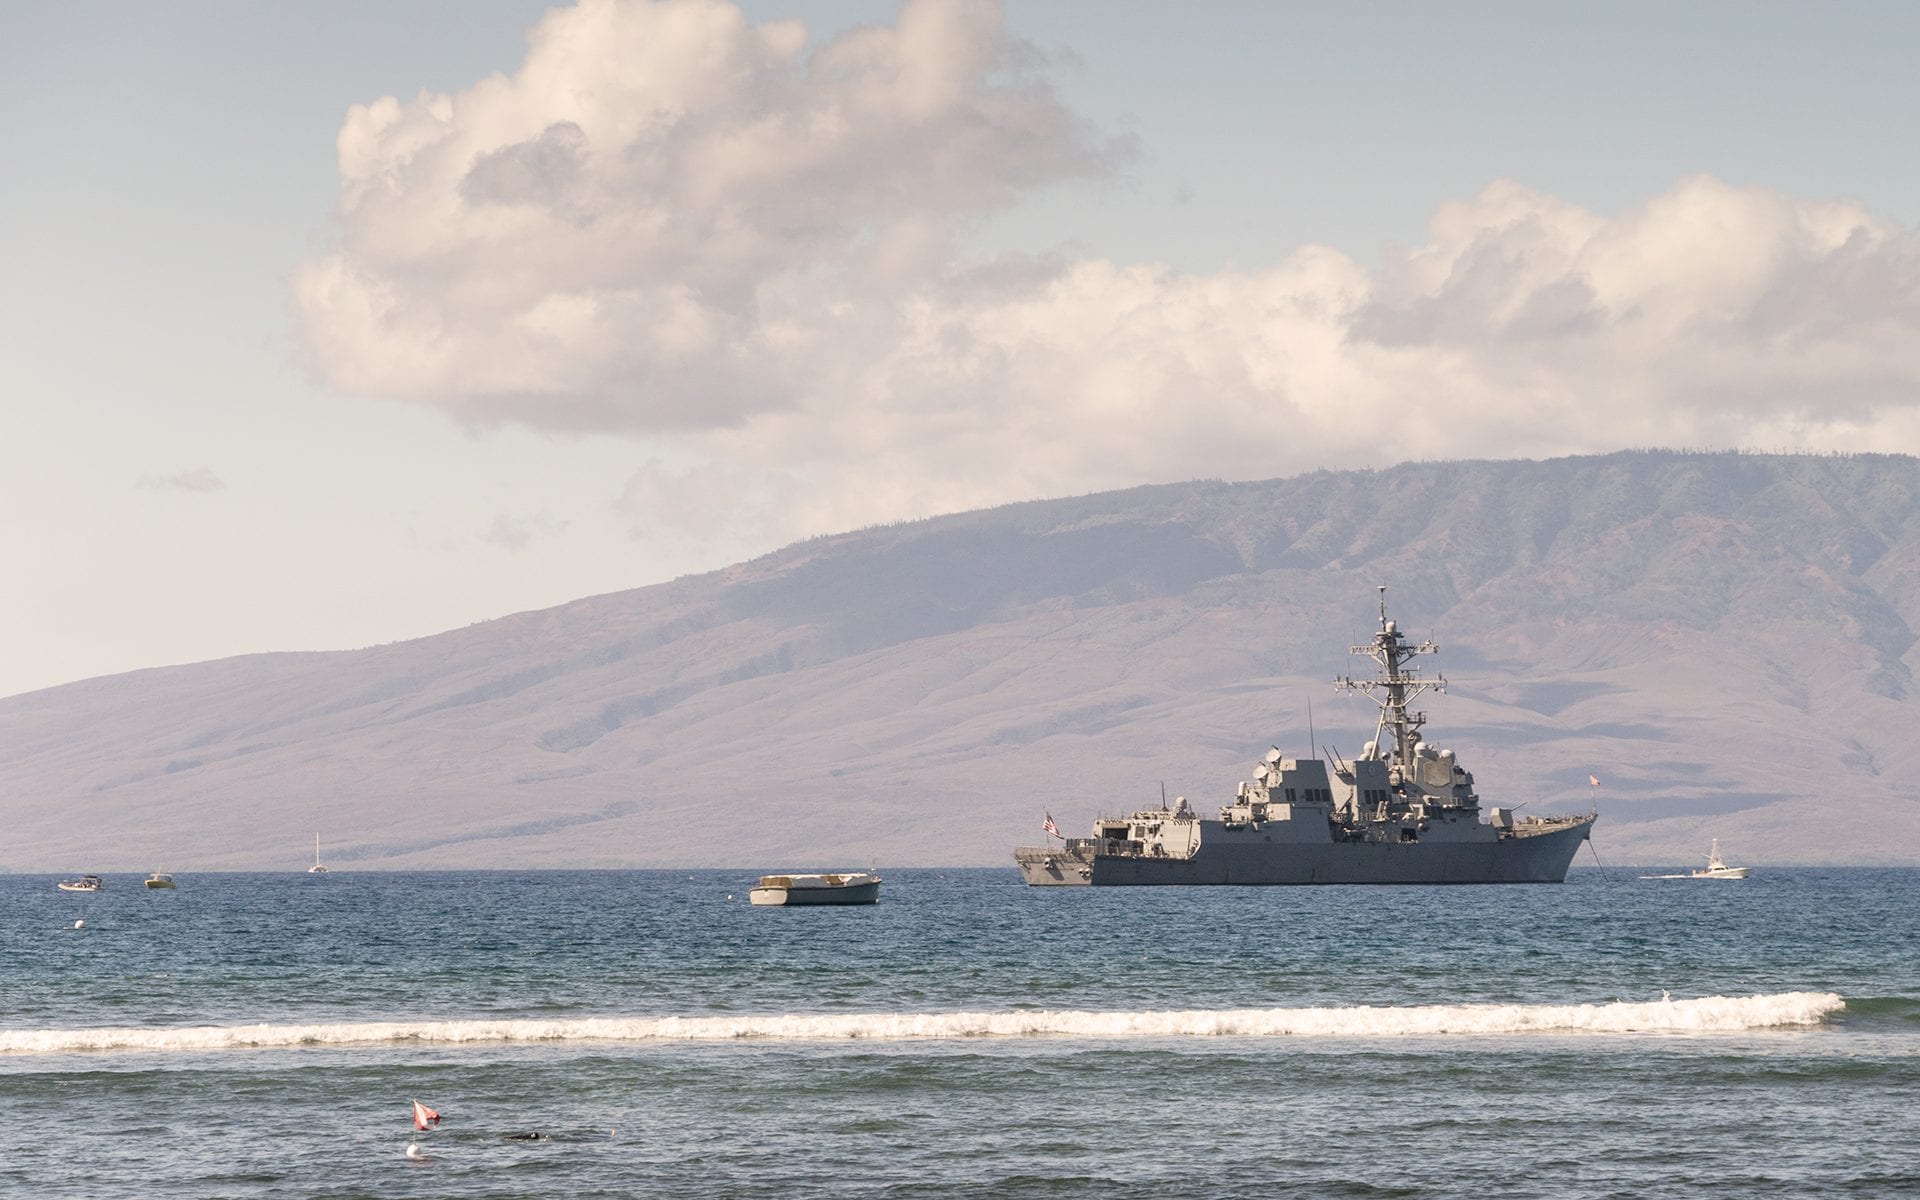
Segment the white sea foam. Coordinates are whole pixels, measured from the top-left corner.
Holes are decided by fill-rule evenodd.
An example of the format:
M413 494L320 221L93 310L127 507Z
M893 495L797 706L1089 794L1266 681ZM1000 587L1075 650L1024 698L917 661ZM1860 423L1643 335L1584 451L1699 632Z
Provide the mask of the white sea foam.
M383 1022L0 1031L0 1053L57 1053L79 1051L197 1051L406 1043L448 1045L488 1043L589 1041L624 1043L748 1040L789 1041L897 1041L1047 1037L1118 1040L1212 1037L1281 1037L1356 1038L1514 1034L1713 1033L1816 1024L1844 1007L1843 997L1830 993L1795 992L1768 995L1569 1005L1462 1005L1147 1011L1053 1011L805 1014Z

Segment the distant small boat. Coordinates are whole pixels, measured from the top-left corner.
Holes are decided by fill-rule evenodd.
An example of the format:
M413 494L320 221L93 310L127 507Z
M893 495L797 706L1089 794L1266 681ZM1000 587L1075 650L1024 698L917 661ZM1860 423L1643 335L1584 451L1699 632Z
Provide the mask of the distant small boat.
M176 885L170 873L154 872L145 881L145 887L149 889L175 889Z
M308 870L308 874L323 874L328 872L328 868L320 862L320 838L317 831L314 837L315 848L313 865Z
M842 905L868 905L877 903L881 878L876 874L865 872L836 874L784 874L763 876L750 892L750 903L757 906Z
M1723 860L1719 852L1717 839L1713 839L1708 857L1708 864L1706 868L1693 870L1688 877L1699 879L1744 879L1748 877L1750 868L1728 866Z
M102 890L103 884L101 877L94 875L84 875L78 879L59 882L56 886L60 890L72 892L97 892Z

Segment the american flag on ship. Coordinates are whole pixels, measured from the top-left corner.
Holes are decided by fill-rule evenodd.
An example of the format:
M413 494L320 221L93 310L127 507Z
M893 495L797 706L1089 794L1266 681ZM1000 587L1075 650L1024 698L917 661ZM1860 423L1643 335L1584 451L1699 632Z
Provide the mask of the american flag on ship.
M1043 823L1043 831L1050 836L1064 839L1064 835L1060 831L1050 813L1045 813Z

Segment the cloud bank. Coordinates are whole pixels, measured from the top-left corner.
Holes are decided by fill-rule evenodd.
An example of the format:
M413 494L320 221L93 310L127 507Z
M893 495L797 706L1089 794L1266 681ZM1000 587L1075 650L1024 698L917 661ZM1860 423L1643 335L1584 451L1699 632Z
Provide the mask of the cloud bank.
M227 484L209 467L202 466L191 470L170 475L147 474L140 477L136 485L144 490L163 491L182 491L194 493L203 493L224 490Z
M1025 498L1200 476L1247 478L1416 458L1544 455L1643 446L1920 450L1920 238L1856 204L1801 199L1699 176L1611 217L1502 180L1433 214L1427 242L1375 266L1311 245L1267 268L1200 274L1072 256L966 261L953 248L967 221L1053 183L1111 172L1125 154L1067 111L1042 77L1043 59L1007 37L994 6L932 0L907 4L894 25L861 29L815 47L796 22L755 25L720 0L593 1L551 13L532 31L523 67L457 92L355 106L338 138L342 183L335 245L295 273L296 300L316 367L338 388L435 405L467 421L675 436L697 468L640 467L625 498L634 511L699 532L749 525L783 537Z

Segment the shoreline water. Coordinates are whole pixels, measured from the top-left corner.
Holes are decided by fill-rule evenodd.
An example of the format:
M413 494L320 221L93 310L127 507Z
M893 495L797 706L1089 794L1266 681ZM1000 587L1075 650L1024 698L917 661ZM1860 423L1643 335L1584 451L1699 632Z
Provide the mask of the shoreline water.
M1586 873L1557 886L1033 890L1007 869L891 869L881 905L843 909L752 909L734 871L181 875L178 892L59 893L20 877L1 878L0 1105L22 1151L0 1164L0 1194L59 1191L93 1197L347 1195L759 1196L800 1187L871 1198L1340 1195L1437 1197L1805 1194L1898 1195L1920 1186L1905 1157L1920 1033L1920 871L1776 869L1735 885L1697 888ZM408 1159L410 1096L447 1114Z

